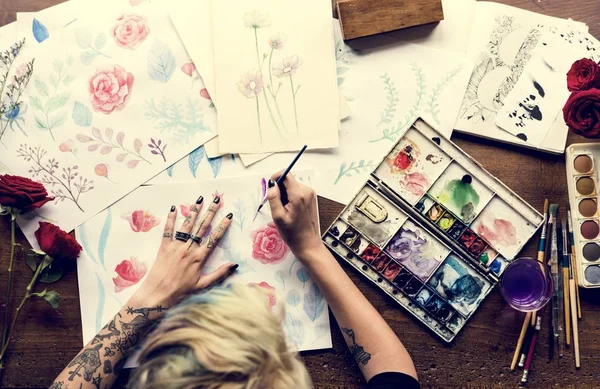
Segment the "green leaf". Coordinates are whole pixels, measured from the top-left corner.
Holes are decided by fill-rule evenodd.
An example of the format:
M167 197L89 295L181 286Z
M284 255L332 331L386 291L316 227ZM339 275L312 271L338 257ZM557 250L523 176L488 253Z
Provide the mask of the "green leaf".
M35 117L35 118L37 126L40 129L48 129L45 123L42 122L41 119L38 118L36 114Z
M33 109L36 110L42 110L41 102L37 96L29 96L29 102Z
M64 272L62 268L54 263L49 265L46 269L42 270L42 271L38 280L42 283L53 283L59 280L62 276Z
M74 79L75 78L70 75L66 76L63 80L63 84L66 86L68 86Z
M38 254L32 253L31 252L25 254L25 261L27 265L34 273L38 265L39 259L39 258Z
M43 291L45 292L43 296L40 296L45 300L46 300L51 307L55 309L59 308L59 293L55 292L57 291Z
M102 50L106 43L107 37L105 34L101 33L95 37L94 44L95 48L98 50Z
M46 102L45 107L45 111L49 114L65 106L69 99L69 94L67 93L62 93L52 97Z
M63 68L63 63L57 59L55 58L52 65L55 72L57 73L61 73Z
M49 96L48 91L48 89L45 83L42 81L38 79L36 79L35 82L35 86L39 94L40 94L45 97Z
M344 83L345 79L346 78L338 78L337 83L338 86L340 86Z
M89 28L88 28L82 27L84 28L79 28L75 30L75 33L76 41L78 45L81 49L85 49L89 47L91 45L93 37L92 33Z
M32 293L32 295L33 295L43 298L46 293L47 293L47 289L42 290L44 291Z
M337 74L340 75L345 73L349 70L351 69L347 67L338 67L337 70Z
M65 112L61 112L59 115L54 118L50 120L50 127L53 128L63 125L66 121L67 117L67 113Z

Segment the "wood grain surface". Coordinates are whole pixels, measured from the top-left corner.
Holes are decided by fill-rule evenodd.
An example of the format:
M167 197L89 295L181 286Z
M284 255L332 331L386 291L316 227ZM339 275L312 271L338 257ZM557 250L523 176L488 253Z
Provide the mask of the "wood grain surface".
M449 388L454 387L483 388L516 388L521 374L511 373L508 368L524 315L509 309L496 290L492 292L452 344L446 345L385 295L345 265L348 274L393 328L412 356L423 387ZM61 294L61 307L56 313L44 301L34 301L28 304L19 321L19 327L10 350L8 362L0 388L46 388L82 346L81 324L76 272L72 271L52 287ZM567 193L564 157L551 156L456 134L453 139L457 144L532 205L541 211L545 197L563 205L567 203ZM600 303L600 292L581 290L583 318L580 323L582 369L574 369L572 350L568 348L563 359L547 363L547 327L543 327L528 386L532 388L563 387L576 388L596 388L600 385ZM304 358L317 388L364 388L365 384L346 347L337 326L332 326L333 349L304 353ZM600 2L596 0L503 0L504 3L545 14L587 22L592 34L600 39ZM18 11L37 11L57 3L61 0L0 0L0 26L14 21ZM0 218L0 296L4 296L9 248L9 224L7 218ZM11 308L14 309L31 275L20 254L16 262ZM342 208L340 204L320 198L321 227L325 229ZM534 255L537 238L524 249L524 254ZM585 142L583 138L569 135L568 143ZM27 241L19 233L18 242L27 247Z

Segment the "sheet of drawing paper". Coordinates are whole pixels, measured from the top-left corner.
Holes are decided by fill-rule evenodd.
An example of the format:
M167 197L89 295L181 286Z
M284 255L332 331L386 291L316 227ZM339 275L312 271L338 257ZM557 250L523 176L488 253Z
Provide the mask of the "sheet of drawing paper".
M36 57L34 74L31 84L23 96L26 106L13 121L24 124L21 131L8 132L2 141L8 151L4 162L13 172L42 181L56 200L33 216L18 221L30 241L41 217L52 220L68 232L215 136L216 114L209 102L189 88L190 76L179 67L190 60L167 15L148 10L124 14L118 10L102 8L105 13L95 10L93 18L87 14L41 43L29 43L20 61ZM124 34L121 30L133 28L136 34Z
M78 261L78 278L84 343L88 342L134 293L154 263L168 213L172 204L176 204L178 215L176 226L180 224L188 213L191 204L199 195L203 195L207 205L217 193L221 198L221 207L216 216L214 225L230 212L234 213L232 225L209 259L204 270L209 273L221 265L231 262L239 264L237 271L227 282L231 283L259 285L267 289L271 296L268 303L285 305L287 314L283 324L289 342L296 345L301 350L331 348L331 339L327 303L307 271L284 244L276 230L267 204L254 222L253 216L261 197L260 176L241 177L206 181L141 187L76 229L76 237L83 247L83 251ZM294 176L306 185L311 185L312 173L297 171ZM123 275L118 268L119 264L131 266L135 271ZM271 239L270 250L265 250L260 239Z
M463 132L526 146L527 143L499 128L495 123L496 112L503 107L503 100L512 90L530 59L531 53L538 44L542 31L547 30L558 32L578 31L586 27L580 23L546 16L495 3L478 2L468 48L468 55L474 60L475 64L456 124L456 128ZM563 153L567 132L562 123L554 124L539 148L556 153Z
M554 121L564 105L570 94L566 86L565 77L573 62L585 55L553 33L546 31L541 35L540 42L533 51L531 59L523 69L523 73L512 90L503 101L503 106L499 111L496 117L496 125L523 140L537 147L541 145Z
M224 152L256 153L299 150L304 144L308 144L310 149L324 149L338 146L339 112L333 50L334 44L332 30L330 4L317 0L311 0L295 3L284 3L274 0L233 0L226 2L212 1L213 25L218 27L213 30L216 85L220 103L218 113L219 135L219 151ZM306 20L310 20L311 29L306 28Z
M345 96L354 114L342 123L339 148L326 151L307 151L299 160L295 169L315 170L314 189L322 196L346 204L362 185L410 124L421 115L445 136L450 136L471 71L470 64L462 59L445 53L401 42L378 52L355 52L342 41L339 25L336 21L336 53L340 93ZM155 177L151 183L161 183L187 180L195 178L202 179L251 174L262 174L267 177L289 165L296 153L292 152L275 154L246 168L240 163L239 158L223 157L217 169L212 169L202 152L198 150L198 157L186 158L175 165L171 171ZM214 164L216 160L209 160Z

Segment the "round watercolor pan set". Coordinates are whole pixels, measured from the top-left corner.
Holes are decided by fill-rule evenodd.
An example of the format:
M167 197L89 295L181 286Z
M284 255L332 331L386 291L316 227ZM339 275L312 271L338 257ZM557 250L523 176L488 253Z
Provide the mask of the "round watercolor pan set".
M323 241L339 258L349 263L444 340L450 343L498 281L503 270L535 233L543 221L543 216L494 177L455 145L421 120L417 120L402 136L373 172L371 177L323 235Z
M600 164L600 144L593 143L575 144L567 148L566 157L566 165L569 197L575 245L576 269L578 276L579 286L586 288L600 288L600 221L598 205L600 188L598 186Z

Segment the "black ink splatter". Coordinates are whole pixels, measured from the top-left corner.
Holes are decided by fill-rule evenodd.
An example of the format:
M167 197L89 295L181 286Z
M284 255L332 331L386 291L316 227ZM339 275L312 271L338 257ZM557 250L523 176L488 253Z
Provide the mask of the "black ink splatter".
M520 133L516 135L516 137L524 141L527 141L528 139L526 135L522 133Z
M541 97L545 97L545 92L543 88L540 84L535 81L534 80L533 84L536 89L538 93Z

